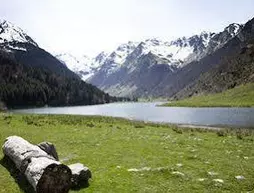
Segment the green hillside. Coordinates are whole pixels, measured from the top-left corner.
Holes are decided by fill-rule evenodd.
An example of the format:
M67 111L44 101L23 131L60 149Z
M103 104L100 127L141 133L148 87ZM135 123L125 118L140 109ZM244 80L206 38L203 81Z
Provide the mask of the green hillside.
M232 89L230 89L221 93L205 95L202 95L196 96L182 100L176 101L172 101L169 103L162 105L165 106L170 106L191 107L254 107L254 83L250 83L248 84L239 86Z

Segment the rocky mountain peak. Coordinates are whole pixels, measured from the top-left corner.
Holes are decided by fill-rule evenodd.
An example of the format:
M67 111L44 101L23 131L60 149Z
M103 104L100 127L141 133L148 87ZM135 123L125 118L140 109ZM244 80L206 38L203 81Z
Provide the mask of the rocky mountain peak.
M9 22L4 20L0 20L0 44L6 44L23 43L28 43L33 45L37 47L38 47L37 43L22 30L22 29L15 25Z
M235 23L233 23L231 24L224 29L224 31L226 31L233 36L237 35L241 29L242 29L243 25Z
M104 52L99 53L95 58L95 62L100 63L104 62L106 58L108 55L108 53L107 53L103 51Z

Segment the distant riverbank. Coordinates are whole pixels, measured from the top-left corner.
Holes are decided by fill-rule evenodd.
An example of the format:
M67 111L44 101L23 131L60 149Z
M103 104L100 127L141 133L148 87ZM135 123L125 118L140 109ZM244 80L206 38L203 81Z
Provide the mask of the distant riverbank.
M180 107L254 107L254 83L250 83L250 84L243 85L226 91L221 93L216 94L204 95L196 96L182 100L176 101L172 101L164 104L161 106Z

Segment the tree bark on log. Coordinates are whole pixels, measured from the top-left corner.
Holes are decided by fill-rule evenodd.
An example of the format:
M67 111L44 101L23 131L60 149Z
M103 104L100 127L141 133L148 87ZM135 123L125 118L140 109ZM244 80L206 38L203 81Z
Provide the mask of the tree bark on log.
M14 162L16 166L26 177L29 183L33 186L34 190L38 193L67 193L71 187L71 181L72 173L68 166L64 165L57 161L56 161L54 157L48 154L39 147L31 144L22 138L17 136L12 136L7 138L3 146L3 150L4 154L8 157Z
M59 161L59 158L55 147L54 144L53 144L49 142L42 142L37 145L37 146L44 151L49 155L50 155L55 158L56 161Z

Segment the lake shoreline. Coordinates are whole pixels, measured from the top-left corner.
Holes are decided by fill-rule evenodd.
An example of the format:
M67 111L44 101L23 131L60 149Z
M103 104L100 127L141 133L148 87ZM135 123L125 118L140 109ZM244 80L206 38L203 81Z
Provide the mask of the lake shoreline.
M17 113L40 114L58 114L87 115L94 115L116 117L126 118L132 120L136 120L140 121L176 125L190 125L208 127L245 128L254 127L254 108L197 108L175 107L159 107L157 106L163 103L159 102L154 103L152 102L134 102L129 103L114 103L99 105L85 106L63 107L49 107L28 109L16 110L11 110L7 112Z
M181 128L186 129L199 129L217 131L227 129L231 129L233 130L241 128L242 129L247 129L254 130L254 126L252 127L246 127L242 126L238 127L227 125L204 125L186 124L180 124L164 122L160 122L148 121L141 120L129 118L119 117L108 116L96 115L86 115L68 114L42 114L24 113L13 113L15 116L15 114L20 115L29 115L34 116L32 115L45 116L80 116L85 118L88 117L109 118L123 120L129 121L135 123L148 124L152 124L166 126L172 126ZM12 115L12 112L1 112L4 113L11 113Z

